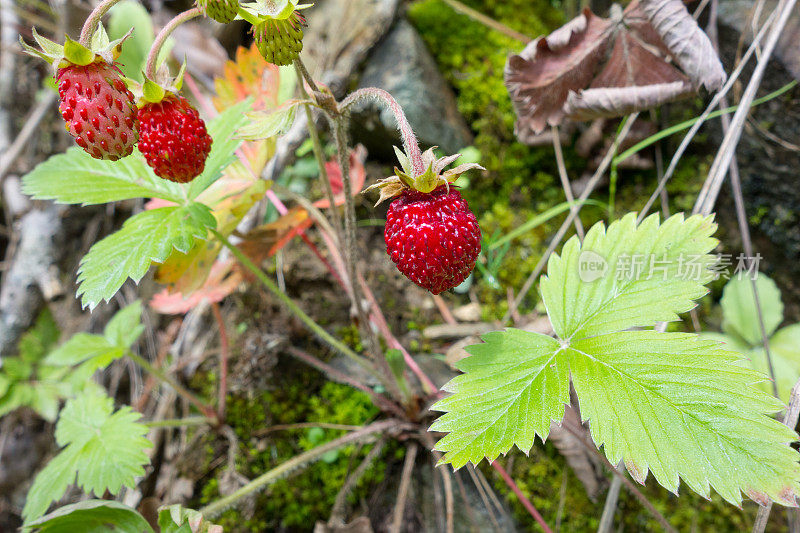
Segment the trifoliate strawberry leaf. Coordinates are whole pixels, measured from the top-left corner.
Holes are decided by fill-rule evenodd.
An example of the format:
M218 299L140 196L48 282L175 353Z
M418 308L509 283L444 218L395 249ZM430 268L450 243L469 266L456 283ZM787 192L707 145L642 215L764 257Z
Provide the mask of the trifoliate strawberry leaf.
M762 338L753 288L753 282L749 277L738 275L728 281L723 290L723 295L720 301L723 313L723 330L730 334L737 335L753 346L762 345ZM780 291L774 281L764 274L759 274L755 281L767 337L771 336L783 320L783 305Z
M650 215L637 227L635 212L606 227L601 223L592 227L585 237L583 245L574 237L565 244L561 255L553 254L548 263L548 275L542 278L540 285L542 296L555 331L563 339L578 338L641 326L651 326L654 322L677 320L677 314L691 310L697 304L693 301L708 293L704 285L713 278L708 268L717 259L709 253L719 242L711 236L717 228L712 217L693 216L685 221L682 214L674 215L660 225L658 214Z
M69 485L75 482L84 492L102 496L106 490L116 495L122 486L135 487L135 477L145 474L143 466L150 462L145 450L153 446L144 436L147 432L147 427L136 422L142 416L126 406L114 412L112 398L96 393L85 393L66 403L57 424L55 434L57 443L63 448L36 477L27 497L22 516L29 522L43 515L51 503L61 498Z
M97 369L106 368L111 362L124 356L130 348L144 331L141 321L142 304L139 300L118 311L107 325L102 336L86 333L79 333L75 335L62 345L48 354L44 362L53 366L70 366L81 365L76 371L88 379Z
M138 283L153 263L163 263L175 249L186 253L198 239L207 239L208 229L216 227L216 222L208 207L197 202L183 206L165 207L142 212L128 219L120 230L95 244L81 262L78 279L80 286L77 296L82 296L82 305L93 308L103 300L109 300L129 277Z
M222 176L223 170L236 160L235 152L241 146L242 140L235 137L234 132L248 122L245 112L252 108L252 100L248 99L227 109L208 124L208 132L213 140L211 150L205 164L204 171L188 185L188 198L193 201L201 193Z
M454 394L434 404L433 409L445 412L430 429L448 432L435 446L446 453L442 461L458 467L485 457L492 460L516 445L527 454L536 434L545 439L551 422L562 418L570 376L577 392L583 418L590 423L592 437L614 464L622 459L633 477L642 483L651 470L659 483L676 492L680 480L705 497L713 487L727 501L739 505L742 493L763 504L771 500L791 506L800 490L800 456L789 445L798 435L768 416L782 408L781 402L757 388L764 375L749 368L741 356L715 341L684 334L626 330L677 318L677 313L689 310L705 291L703 284L711 278L714 223L708 218L674 216L661 224L652 216L637 227L634 216L628 216L607 228L599 223L588 232L582 247L575 237L566 244L562 255L551 258L542 286L543 300L558 338L554 339L515 330L487 334L482 345L467 347L472 355L459 363L464 373L443 387ZM643 267L638 273L619 275L618 266L637 256Z
M146 198L155 197L179 203L183 202L184 194L179 185L157 177L138 153L115 162L95 159L79 148L73 146L64 153L53 156L37 166L23 178L23 192L36 199L45 200L55 200L59 203L90 205L134 198Z
M36 533L74 533L78 532L93 533L154 533L152 529L145 518L135 510L121 503L111 500L88 500L64 506L26 525Z

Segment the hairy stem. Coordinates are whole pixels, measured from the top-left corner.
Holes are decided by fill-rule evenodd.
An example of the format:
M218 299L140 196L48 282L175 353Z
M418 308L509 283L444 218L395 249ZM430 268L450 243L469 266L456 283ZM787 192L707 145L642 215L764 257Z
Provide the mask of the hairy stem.
M149 361L135 353L129 351L128 357L147 372L155 377L175 390L175 392L191 403L207 418L218 422L216 412L209 406L190 391L181 385L162 370L153 366Z
M262 285L272 293L299 319L320 339L337 351L356 362L376 378L380 379L372 366L362 357L357 354L343 343L331 335L302 310L295 302L279 289L275 283L243 253L224 236L217 231L212 229L214 235L225 247L229 249L236 259L260 281Z
M319 134L315 124L310 104L304 104L307 121L307 127L312 144L313 151L319 168L319 177L326 195L330 204L330 209L336 230L341 236L342 228L341 218L335 204L335 198L327 171L325 158ZM301 93L306 100L310 98L302 82L304 76L303 72L305 68L299 58L294 61L294 66L299 78L301 79L300 88Z
M340 115L333 119L338 161L341 171L345 202L344 239L344 256L352 299L361 326L369 342L376 366L380 369L384 377L383 381L392 397L399 399L404 398L394 375L391 371L381 349L377 337L371 327L369 319L362 305L362 294L357 275L355 244L356 236L355 232L356 222L355 207L351 191L349 156L346 127L347 123L346 115Z
M164 26L156 37L152 45L148 54L145 70L145 74L149 79L154 79L157 59L160 51L170 34L181 24L203 14L199 7L195 7L178 15L172 19Z
M105 0L94 8L84 23L79 39L80 44L86 47L90 45L92 34L93 34L98 23L108 10L121 0Z
M419 175L425 172L424 164L418 142L409 122L399 103L387 91L376 88L362 88L352 93L342 101L340 106L343 112L354 104L361 101L375 101L383 103L392 113L396 119L403 143L405 152L411 161L413 169L415 174Z
M203 507L200 511L204 516L213 517L243 498L254 494L279 479L289 474L294 470L304 467L308 464L318 460L327 452L339 449L352 443L373 440L376 433L382 433L397 427L399 423L395 420L385 420L370 425L298 455L263 474L229 495Z

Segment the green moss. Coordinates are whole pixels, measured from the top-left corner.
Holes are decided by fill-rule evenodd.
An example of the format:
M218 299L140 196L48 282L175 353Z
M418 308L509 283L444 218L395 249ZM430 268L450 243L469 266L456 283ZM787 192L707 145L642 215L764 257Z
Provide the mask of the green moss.
M367 395L344 385L325 381L317 372L293 365L283 376L280 386L276 390L262 392L256 399L232 394L228 404L228 421L241 442L236 470L249 478L254 478L299 454L343 435L345 431L317 428L306 428L271 432L265 438L254 435L259 430L273 425L309 422L362 425L375 418L378 412ZM265 531L281 529L311 529L316 520L327 520L336 496L348 474L369 451L369 446L359 449L349 446L325 456L305 469L273 484L256 497L253 516L246 516L238 509L228 509L216 521L228 531ZM386 465L383 459L378 459L366 473L358 487L350 496L351 503L367 496L371 487L382 480ZM199 506L219 498L219 471L202 486ZM213 447L208 455L210 459L223 453Z
M604 503L605 490L594 503L589 499L582 484L553 445L549 444L535 444L528 458L517 452L513 453L514 461L510 472L525 495L529 498L545 520L551 527L555 525L558 513L562 483L566 483L560 526L562 531L593 531L597 529ZM757 509L752 502L745 503L741 510L727 503L715 494L708 501L683 486L678 497L661 488L650 475L645 486L639 488L678 531L745 531L751 528ZM629 491L622 487L615 517L615 529L621 531L661 531L659 524ZM496 491L505 496L522 530L536 528L535 523L519 501L492 468L483 465L484 474L491 480ZM780 529L774 522L781 522L777 519L772 521L775 532Z

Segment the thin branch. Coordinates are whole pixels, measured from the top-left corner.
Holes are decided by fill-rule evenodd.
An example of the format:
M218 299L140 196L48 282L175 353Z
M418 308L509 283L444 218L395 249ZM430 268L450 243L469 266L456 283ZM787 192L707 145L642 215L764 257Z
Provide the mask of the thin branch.
M92 36L97 25L108 10L121 0L105 0L94 8L84 23L79 39L79 43L87 47L89 46Z
M738 164L736 158L732 157L730 161L730 182L734 199L737 219L747 261L753 261L754 255L750 232L745 210ZM755 276L751 276L751 287L753 294L758 324L765 353L766 361L774 396L779 399L779 393L769 344L769 340L764 321L762 308ZM709 27L717 28L718 1L714 0L711 5ZM722 131L727 135L730 128L730 118L726 113L721 116ZM719 50L717 38L718 31L709 32L714 48ZM722 98L720 104L723 108L728 106L727 98ZM748 267L754 266L750 263Z
M487 16L457 0L442 0L456 11L467 16L480 23L511 38L527 44L533 40L526 35L512 29L498 21Z
M129 351L127 356L144 370L172 388L178 394L194 405L205 417L218 421L216 412L193 393L181 385L162 370L153 366L150 362L137 354Z
M622 483L622 476L614 476L608 491L600 521L597 531L597 533L610 533L613 528L613 520ZM623 463L621 462L618 468L622 468Z
M389 533L400 533L400 530L408 496L408 491L419 446L416 442L412 442L407 449L405 457L397 499L394 508L392 522L389 529Z
M533 504L524 494L509 474L497 461L493 461L491 464L494 469L498 472L503 480L515 494L522 504L535 520L542 528L545 533L552 533L552 531Z
M343 230L341 218L335 204L335 198L327 171L325 158L322 145L310 105L304 104L307 121L307 129L312 142L312 147L319 169L319 177L328 200L330 204L330 209L336 230L340 235ZM300 88L301 93L304 99L311 99L302 82L304 65L298 59L294 61L294 66L299 78L301 79Z
M226 407L227 385L228 371L229 349L229 341L224 319L221 313L218 303L212 302L211 306L213 314L217 323L220 339L219 370L218 409L218 418L224 421Z
M584 229L577 211L577 207L574 203L574 196L567 172L561 144L560 134L558 126L552 126L553 145L560 179L567 200L571 205L570 210L575 211L574 222L577 234L582 242L584 235Z
M339 525L343 525L346 514L346 508L347 498L356 486L368 469L381 453L386 443L386 439L382 438L372 448L358 466L347 478L337 494L332 508L331 515L328 523L333 526Z
M287 348L287 352L294 357L315 368L325 373L332 378L341 382L349 385L369 395L375 404L383 410L404 418L406 414L396 404L387 398L377 393L369 387L361 383L352 377L305 352L291 346Z
M798 0L782 0L775 9L778 17L768 36L761 56L746 88L739 102L739 106L731 122L730 128L724 138L709 172L708 177L695 206L694 212L705 214L709 214L712 210L724 179L728 171L743 130L746 119L750 111L750 106L753 101L767 67L768 62L789 19Z
M390 419L371 424L358 431L355 431L296 456L256 478L232 493L204 507L200 511L204 516L213 517L236 503L243 498L254 494L272 483L296 470L320 459L326 453L357 442L367 442L374 439L375 434L383 434L401 429L405 425L401 422Z

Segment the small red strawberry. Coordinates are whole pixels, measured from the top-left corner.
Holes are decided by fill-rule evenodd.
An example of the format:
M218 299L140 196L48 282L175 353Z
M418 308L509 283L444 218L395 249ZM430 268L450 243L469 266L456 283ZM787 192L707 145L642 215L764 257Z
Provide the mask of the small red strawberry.
M435 295L459 285L467 278L473 269L481 249L481 233L476 218L456 188L443 185L428 194L407 188L389 207L384 234L389 256L396 264L401 273Z
M207 132L204 121L186 99L176 94L168 94L162 101L145 103L138 111L139 129L139 149L146 159L148 164L158 176L171 181L182 183L188 183L203 172L212 143L212 139Z
M56 77L60 99L59 109L65 121L67 130L75 139L76 143L94 158L114 161L131 154L137 141L136 122L137 110L132 93L127 88L121 77L121 71L115 66L100 60L84 66L72 64L59 69Z
M137 110L133 95L124 82L122 73L115 65L115 60L119 57L122 43L130 34L111 42L100 23L88 43L82 44L66 37L63 46L39 35L34 28L32 34L39 48L31 47L20 39L20 44L25 52L43 59L51 64L57 82L60 99L59 109L66 123L66 129L75 139L77 144L94 158L114 161L131 154L137 140L136 123Z
M431 149L417 156L417 161L413 163L408 155L396 149L403 170L395 169L395 175L380 181L370 188L380 188L381 195L378 203L388 198L397 197L389 207L384 234L388 254L402 274L435 295L459 285L467 278L473 269L481 249L481 233L476 218L455 186L451 185L461 174L472 168L483 168L475 164L464 164L450 170L444 171L459 155L436 159Z

